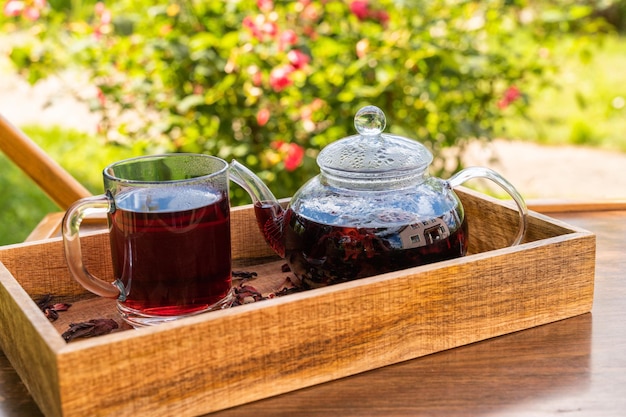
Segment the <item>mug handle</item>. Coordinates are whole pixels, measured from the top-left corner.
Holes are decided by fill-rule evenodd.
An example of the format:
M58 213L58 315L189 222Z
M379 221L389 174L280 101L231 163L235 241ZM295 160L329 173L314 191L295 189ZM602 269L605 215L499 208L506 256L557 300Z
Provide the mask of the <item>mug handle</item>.
M512 184L496 172L488 168L482 167L468 167L453 175L447 182L452 187L460 185L466 181L475 178L483 178L488 179L496 183L502 188L511 196L518 208L519 222L520 226L517 234L511 246L519 245L526 234L528 210L526 205L522 197Z
M116 283L108 283L98 278L90 273L83 264L81 247L79 235L80 226L84 218L89 214L104 213L108 213L113 209L112 199L105 194L96 196L88 197L79 200L70 206L65 215L62 222L62 233L66 260L70 271L75 280L88 290L97 295L108 298L116 298L123 301L124 296L124 292L123 288L119 288Z

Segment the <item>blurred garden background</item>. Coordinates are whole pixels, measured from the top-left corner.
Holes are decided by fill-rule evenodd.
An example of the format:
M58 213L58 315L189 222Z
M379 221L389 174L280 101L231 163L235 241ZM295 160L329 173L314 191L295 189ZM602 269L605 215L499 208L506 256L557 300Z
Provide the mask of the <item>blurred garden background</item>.
M93 193L102 193L101 170L109 163L130 156L166 152L200 152L242 161L263 178L278 197L289 196L318 171L314 157L329 142L354 134L353 116L362 105L375 104L387 114L387 132L414 138L429 147L436 156L431 173L445 177L469 163L499 157L488 149L503 141L531 144L540 160L543 149L568 146L623 156L626 146L626 0L501 0L473 1L451 0L248 0L204 1L122 0L106 2L83 0L5 0L0 15L0 112L10 113L27 97L17 125ZM21 242L46 213L60 210L27 178L0 153L0 245ZM247 204L250 199L237 187L232 187L232 205ZM593 167L583 161L578 169L593 172ZM520 190L526 198L535 198L534 191ZM547 159L542 164L564 163Z

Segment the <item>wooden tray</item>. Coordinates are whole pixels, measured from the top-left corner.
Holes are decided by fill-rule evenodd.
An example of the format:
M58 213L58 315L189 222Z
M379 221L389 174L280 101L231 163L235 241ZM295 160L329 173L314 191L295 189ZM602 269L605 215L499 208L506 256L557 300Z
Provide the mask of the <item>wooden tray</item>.
M517 213L507 204L464 189L458 192L466 209L470 230L470 254L466 257L261 301L140 330L122 329L108 335L66 343L61 336L69 321L109 316L117 319L112 302L88 295L68 274L60 239L0 247L0 345L46 416L196 416L451 348L589 312L592 308L595 259L595 235L531 211L526 242L516 247L506 247L517 229ZM232 210L233 258L247 269L260 274L251 284L271 292L290 274L281 271L282 261L275 258L258 231L251 206ZM95 233L82 238L87 268L101 276L112 277L107 233ZM75 303L72 307L51 324L33 300L50 292L56 299Z

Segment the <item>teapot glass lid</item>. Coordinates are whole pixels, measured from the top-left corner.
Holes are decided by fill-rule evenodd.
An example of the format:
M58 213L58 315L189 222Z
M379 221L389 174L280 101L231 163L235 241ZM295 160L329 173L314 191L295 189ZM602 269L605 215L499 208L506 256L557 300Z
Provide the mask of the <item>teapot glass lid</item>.
M318 156L317 162L322 171L331 171L336 175L355 176L370 176L383 177L422 172L427 169L433 159L433 155L425 146L418 142L404 137L383 133L386 125L386 119L382 110L375 106L367 106L360 109L355 115L354 124L358 134L341 139L325 147Z

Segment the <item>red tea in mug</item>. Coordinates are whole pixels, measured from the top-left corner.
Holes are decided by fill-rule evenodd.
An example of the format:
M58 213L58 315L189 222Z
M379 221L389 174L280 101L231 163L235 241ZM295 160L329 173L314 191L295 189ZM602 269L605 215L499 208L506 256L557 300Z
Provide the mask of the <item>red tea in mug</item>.
M226 297L231 287L231 263L229 204L228 195L205 188L179 187L174 190L159 188L136 189L126 195L119 194L116 198L115 210L109 216L113 266L115 278L123 284L126 294L125 300L120 302L120 309L128 313L152 316L177 316L205 310Z

